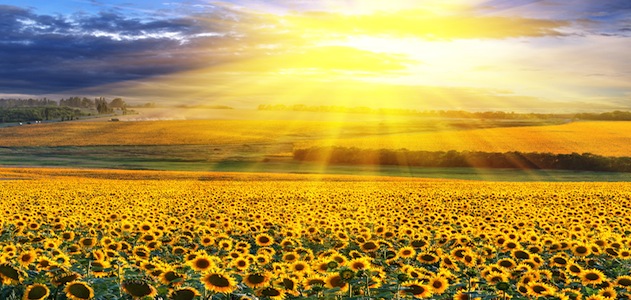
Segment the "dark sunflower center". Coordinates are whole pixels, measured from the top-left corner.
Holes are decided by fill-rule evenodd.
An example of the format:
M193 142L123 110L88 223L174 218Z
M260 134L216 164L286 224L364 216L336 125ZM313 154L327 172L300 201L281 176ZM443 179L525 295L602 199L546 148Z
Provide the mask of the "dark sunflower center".
M260 274L252 274L248 276L248 281L251 283L255 284L259 284L265 281L265 276L263 276Z
M435 281L432 283L432 287L436 289L442 288L443 287L443 283L440 281Z
M330 281L331 286L336 287L344 287L345 284L341 277L342 276L334 276Z
M621 278L617 283L622 286L626 287L631 286L631 279L623 278Z
M599 279L601 277L598 274L594 273L587 273L585 276L585 278L591 281L594 281Z
M513 264L511 261L501 261L499 265L503 267L510 268L514 265Z
M308 285L323 285L326 283L322 280L318 279L313 279L308 281Z
M3 276L16 281L19 280L19 275L18 270L9 265L5 264L4 265L0 265L0 274L4 275Z
M81 299L89 299L90 297L90 291L84 284L78 283L77 284L73 284L68 287L68 291L73 297Z
M415 284L408 286L408 290L407 292L413 295L419 295L423 294L426 290L424 287L416 284Z
M369 242L365 244L364 243L363 248L366 250L373 250L377 248L376 244L372 242Z
M274 297L280 296L281 294L281 292L280 291L276 289L271 287L267 287L261 291L261 296Z
M260 237L259 240L260 243L265 244L269 242L271 240L268 237L264 236L262 237Z
M140 283L142 282L137 283L133 282L135 283L130 283L124 284L124 287L127 292L131 295L135 297L141 297L145 296L150 295L152 291L150 286L146 283Z
M425 254L421 256L421 260L426 261L432 261L434 260L434 256L429 254Z
M172 281L177 279L180 278L175 272L171 271L168 272L164 274L164 278L168 281Z
M39 285L30 289L30 290L27 296L27 299L41 299L47 295L48 293L48 289L44 286Z
M540 294L546 291L546 288L542 286L540 286L536 285L532 287L533 291L539 294Z
M194 292L190 290L178 290L180 291L176 291L172 296L172 299L177 300L192 300L196 296Z
M221 275L217 274L213 274L207 278L207 282L215 286L220 287L228 287L231 285L230 284L229 280L225 277Z
M295 285L295 284L292 280L288 279L283 279L283 284L285 288L285 289L292 290L294 289Z
M204 269L209 267L210 266L210 262L208 260L204 259L199 259L201 260L197 260L195 265L196 265L197 268Z
M567 260L561 257L558 257L554 258L554 260L555 263L563 265L567 263Z
M580 254L582 254L587 253L588 249L585 247L580 246L582 247L577 247L575 251Z

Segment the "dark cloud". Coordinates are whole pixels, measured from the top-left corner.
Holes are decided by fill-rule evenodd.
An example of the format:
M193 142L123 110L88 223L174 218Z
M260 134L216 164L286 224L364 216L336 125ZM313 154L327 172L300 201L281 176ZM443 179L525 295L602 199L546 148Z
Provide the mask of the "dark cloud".
M203 16L161 19L156 17L132 18L115 11L102 12L96 15L73 15L69 16L39 15L30 10L14 6L0 5L0 93L55 93L122 81L139 79L196 68L213 61L213 52L199 53L198 48L202 45L221 43L231 37L221 35L230 32L230 24L224 23L203 22L199 19L220 18L220 11Z

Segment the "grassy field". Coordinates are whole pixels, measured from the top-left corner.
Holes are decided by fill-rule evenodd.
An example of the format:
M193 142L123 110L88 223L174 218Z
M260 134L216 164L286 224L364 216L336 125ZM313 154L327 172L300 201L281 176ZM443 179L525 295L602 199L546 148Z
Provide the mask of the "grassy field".
M57 169L0 168L0 193L5 209L0 211L0 296L4 299L40 299L43 294L58 299L249 299L394 299L505 299L613 299L631 293L629 228L630 183L513 183L341 175L325 175Z

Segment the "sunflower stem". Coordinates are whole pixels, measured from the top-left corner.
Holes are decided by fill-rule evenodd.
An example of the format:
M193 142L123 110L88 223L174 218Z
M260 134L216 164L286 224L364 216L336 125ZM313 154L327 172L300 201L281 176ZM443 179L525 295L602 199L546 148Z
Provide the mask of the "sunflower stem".
M352 298L352 287L351 283L347 283L349 284L349 298Z
M122 284L121 267L121 263L119 262L117 263L118 269L118 273L117 273L119 288L119 297L122 298Z
M86 276L87 277L89 278L91 269L91 260L88 261L88 266Z
M366 294L369 299L371 295L370 296L369 281L369 277L370 276L366 275L366 280L365 282Z

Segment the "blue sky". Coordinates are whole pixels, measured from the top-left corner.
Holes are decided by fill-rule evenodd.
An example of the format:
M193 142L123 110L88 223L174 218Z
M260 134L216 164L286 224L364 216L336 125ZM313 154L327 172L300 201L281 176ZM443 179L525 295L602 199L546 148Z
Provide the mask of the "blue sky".
M170 104L218 104L252 108L261 103L284 103L368 105L427 109L437 108L536 111L606 110L631 108L631 64L627 49L631 49L631 1L534 0L396 0L388 1L366 0L297 0L169 1L26 0L22 1L0 1L0 97L48 97L56 99L73 95L123 97L131 102L162 102Z

